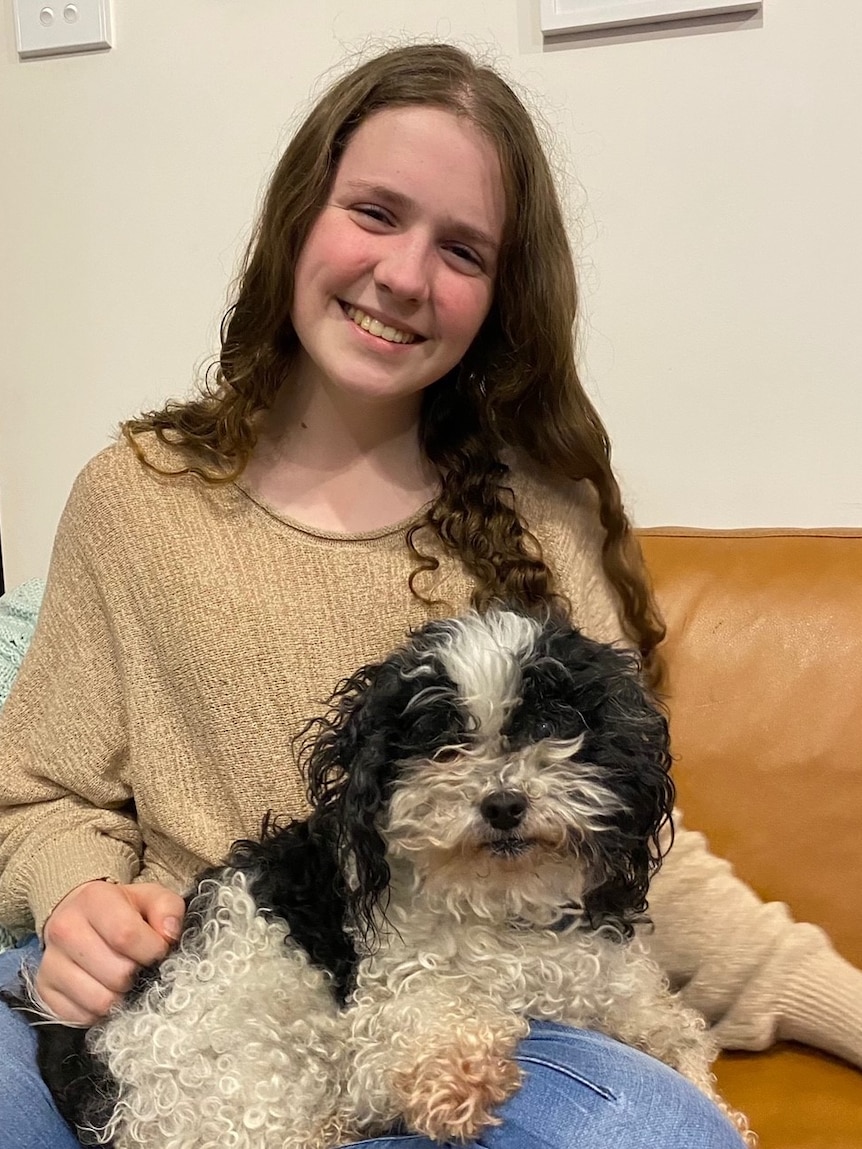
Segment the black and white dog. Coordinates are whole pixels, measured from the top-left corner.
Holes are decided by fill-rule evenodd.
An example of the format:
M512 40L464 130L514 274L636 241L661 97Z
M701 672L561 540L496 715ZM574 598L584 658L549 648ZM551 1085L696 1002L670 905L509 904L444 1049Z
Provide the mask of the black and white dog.
M308 821L265 825L262 840L236 843L225 865L197 880L178 945L160 965L144 972L123 1005L86 1034L40 1020L40 1066L61 1110L84 1143L156 1149L325 1149L398 1128L442 1141L469 1141L495 1119L495 1108L521 1084L513 1053L533 1017L593 1028L647 1051L684 1073L717 1102L709 1067L713 1051L702 1021L677 1000L633 936L668 834L673 798L666 721L641 687L636 656L590 640L567 625L502 608L427 624L386 661L362 669L335 691L328 716L312 724L305 757L313 809Z

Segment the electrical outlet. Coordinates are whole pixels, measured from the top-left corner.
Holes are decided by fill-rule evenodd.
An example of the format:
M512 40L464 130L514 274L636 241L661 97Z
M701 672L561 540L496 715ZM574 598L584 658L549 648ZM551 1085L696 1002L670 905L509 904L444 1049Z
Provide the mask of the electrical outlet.
M20 58L61 55L109 49L112 45L110 0L14 0L18 53Z

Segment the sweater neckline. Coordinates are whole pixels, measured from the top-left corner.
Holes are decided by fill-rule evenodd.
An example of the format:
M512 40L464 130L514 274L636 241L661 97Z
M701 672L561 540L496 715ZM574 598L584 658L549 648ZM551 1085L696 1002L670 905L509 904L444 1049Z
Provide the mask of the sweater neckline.
M232 484L236 490L258 509L270 518L298 533L311 537L330 541L345 542L358 542L380 540L404 535L408 529L421 522L433 502L429 500L410 516L391 524L363 532L342 532L320 528L296 519L278 510L252 490L238 478Z

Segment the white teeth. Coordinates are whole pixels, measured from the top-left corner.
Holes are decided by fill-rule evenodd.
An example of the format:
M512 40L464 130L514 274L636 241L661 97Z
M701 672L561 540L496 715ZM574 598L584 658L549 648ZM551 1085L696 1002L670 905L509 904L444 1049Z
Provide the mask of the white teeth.
M399 330L393 327L385 325L378 320L368 315L359 309L351 306L345 306L346 313L350 319L364 330L389 342L409 344L415 341L417 337L411 333Z

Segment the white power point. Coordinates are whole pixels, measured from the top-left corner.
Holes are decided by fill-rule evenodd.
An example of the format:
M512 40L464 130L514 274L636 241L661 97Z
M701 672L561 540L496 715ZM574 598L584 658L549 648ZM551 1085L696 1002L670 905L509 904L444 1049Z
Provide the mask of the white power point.
M112 42L110 0L14 0L18 53L20 58L70 54L111 48Z

